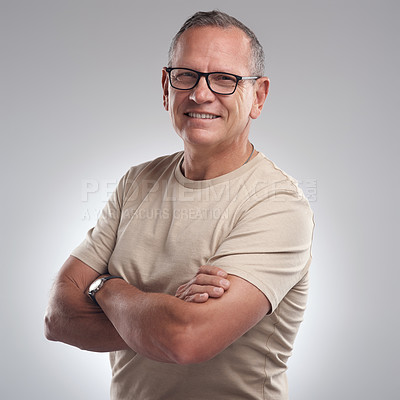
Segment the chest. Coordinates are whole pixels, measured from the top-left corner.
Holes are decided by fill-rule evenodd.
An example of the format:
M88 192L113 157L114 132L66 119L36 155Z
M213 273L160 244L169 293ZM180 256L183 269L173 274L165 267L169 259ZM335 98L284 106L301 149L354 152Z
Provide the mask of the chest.
M199 267L204 264L213 255L232 229L234 222L235 206L230 202L223 201L219 196L213 198L208 195L204 195L204 191L185 189L177 185L160 187L156 190L149 190L145 197L128 201L122 209L116 244L109 263L110 273L117 274L124 277L127 281L144 291L160 292L174 294L178 286L192 278L197 272Z

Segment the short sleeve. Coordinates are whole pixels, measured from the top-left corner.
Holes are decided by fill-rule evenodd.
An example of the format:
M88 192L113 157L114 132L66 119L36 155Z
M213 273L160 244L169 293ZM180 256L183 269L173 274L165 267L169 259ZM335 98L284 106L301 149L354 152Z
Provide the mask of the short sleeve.
M101 274L107 272L108 267L108 263L115 246L117 238L117 234L120 220L126 179L126 174L119 182L116 189L112 194L102 212L94 228L90 229L82 243L72 251L71 255L79 259Z
M207 262L222 268L230 274L238 276L250 282L265 294L272 305L272 313L291 288L303 278L307 271L311 260L311 246L314 224L312 212L307 201L302 194L296 191L283 190L271 196L267 190L251 197L243 206L243 210L237 222L228 236L221 244L214 255Z

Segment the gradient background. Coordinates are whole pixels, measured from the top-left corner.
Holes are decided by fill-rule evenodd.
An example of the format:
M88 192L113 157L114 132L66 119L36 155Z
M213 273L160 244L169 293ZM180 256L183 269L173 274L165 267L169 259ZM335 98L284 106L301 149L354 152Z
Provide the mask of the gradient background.
M63 344L46 341L43 335L43 317L52 281L69 252L83 239L116 182L130 166L183 148L162 106L160 80L170 40L186 18L196 11L217 8L234 15L255 31L265 48L271 89L263 114L253 125L251 135L255 146L304 185L310 180L318 186L310 198L316 221L309 306L289 366L291 400L396 399L400 392L398 319L399 246L398 177L398 153L399 75L399 2L386 0L288 1L202 1L200 7L187 1L148 2L91 0L0 0L1 195L1 361L0 386L3 399L108 399L110 376L108 356L81 351Z

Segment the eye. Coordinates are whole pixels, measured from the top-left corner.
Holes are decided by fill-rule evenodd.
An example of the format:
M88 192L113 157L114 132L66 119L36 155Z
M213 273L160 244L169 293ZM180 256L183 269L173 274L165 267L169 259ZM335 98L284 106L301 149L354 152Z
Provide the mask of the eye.
M194 72L186 70L176 70L174 73L174 78L178 80L188 80L197 79L197 74Z
M231 91L236 86L237 80L235 76L229 74L219 73L215 73L210 75L210 84L214 87L217 92L225 92L226 90Z
M236 79L234 76L226 74L213 74L212 77L216 82L219 82L236 83Z

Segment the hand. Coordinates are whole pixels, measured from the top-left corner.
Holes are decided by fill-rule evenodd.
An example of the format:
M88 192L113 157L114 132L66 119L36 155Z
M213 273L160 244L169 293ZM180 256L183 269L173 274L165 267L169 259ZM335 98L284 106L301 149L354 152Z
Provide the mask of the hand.
M207 265L202 265L195 277L185 284L178 287L175 296L187 302L202 303L206 302L210 297L215 298L221 297L230 286L230 281L227 279L228 275L223 269L213 266Z

